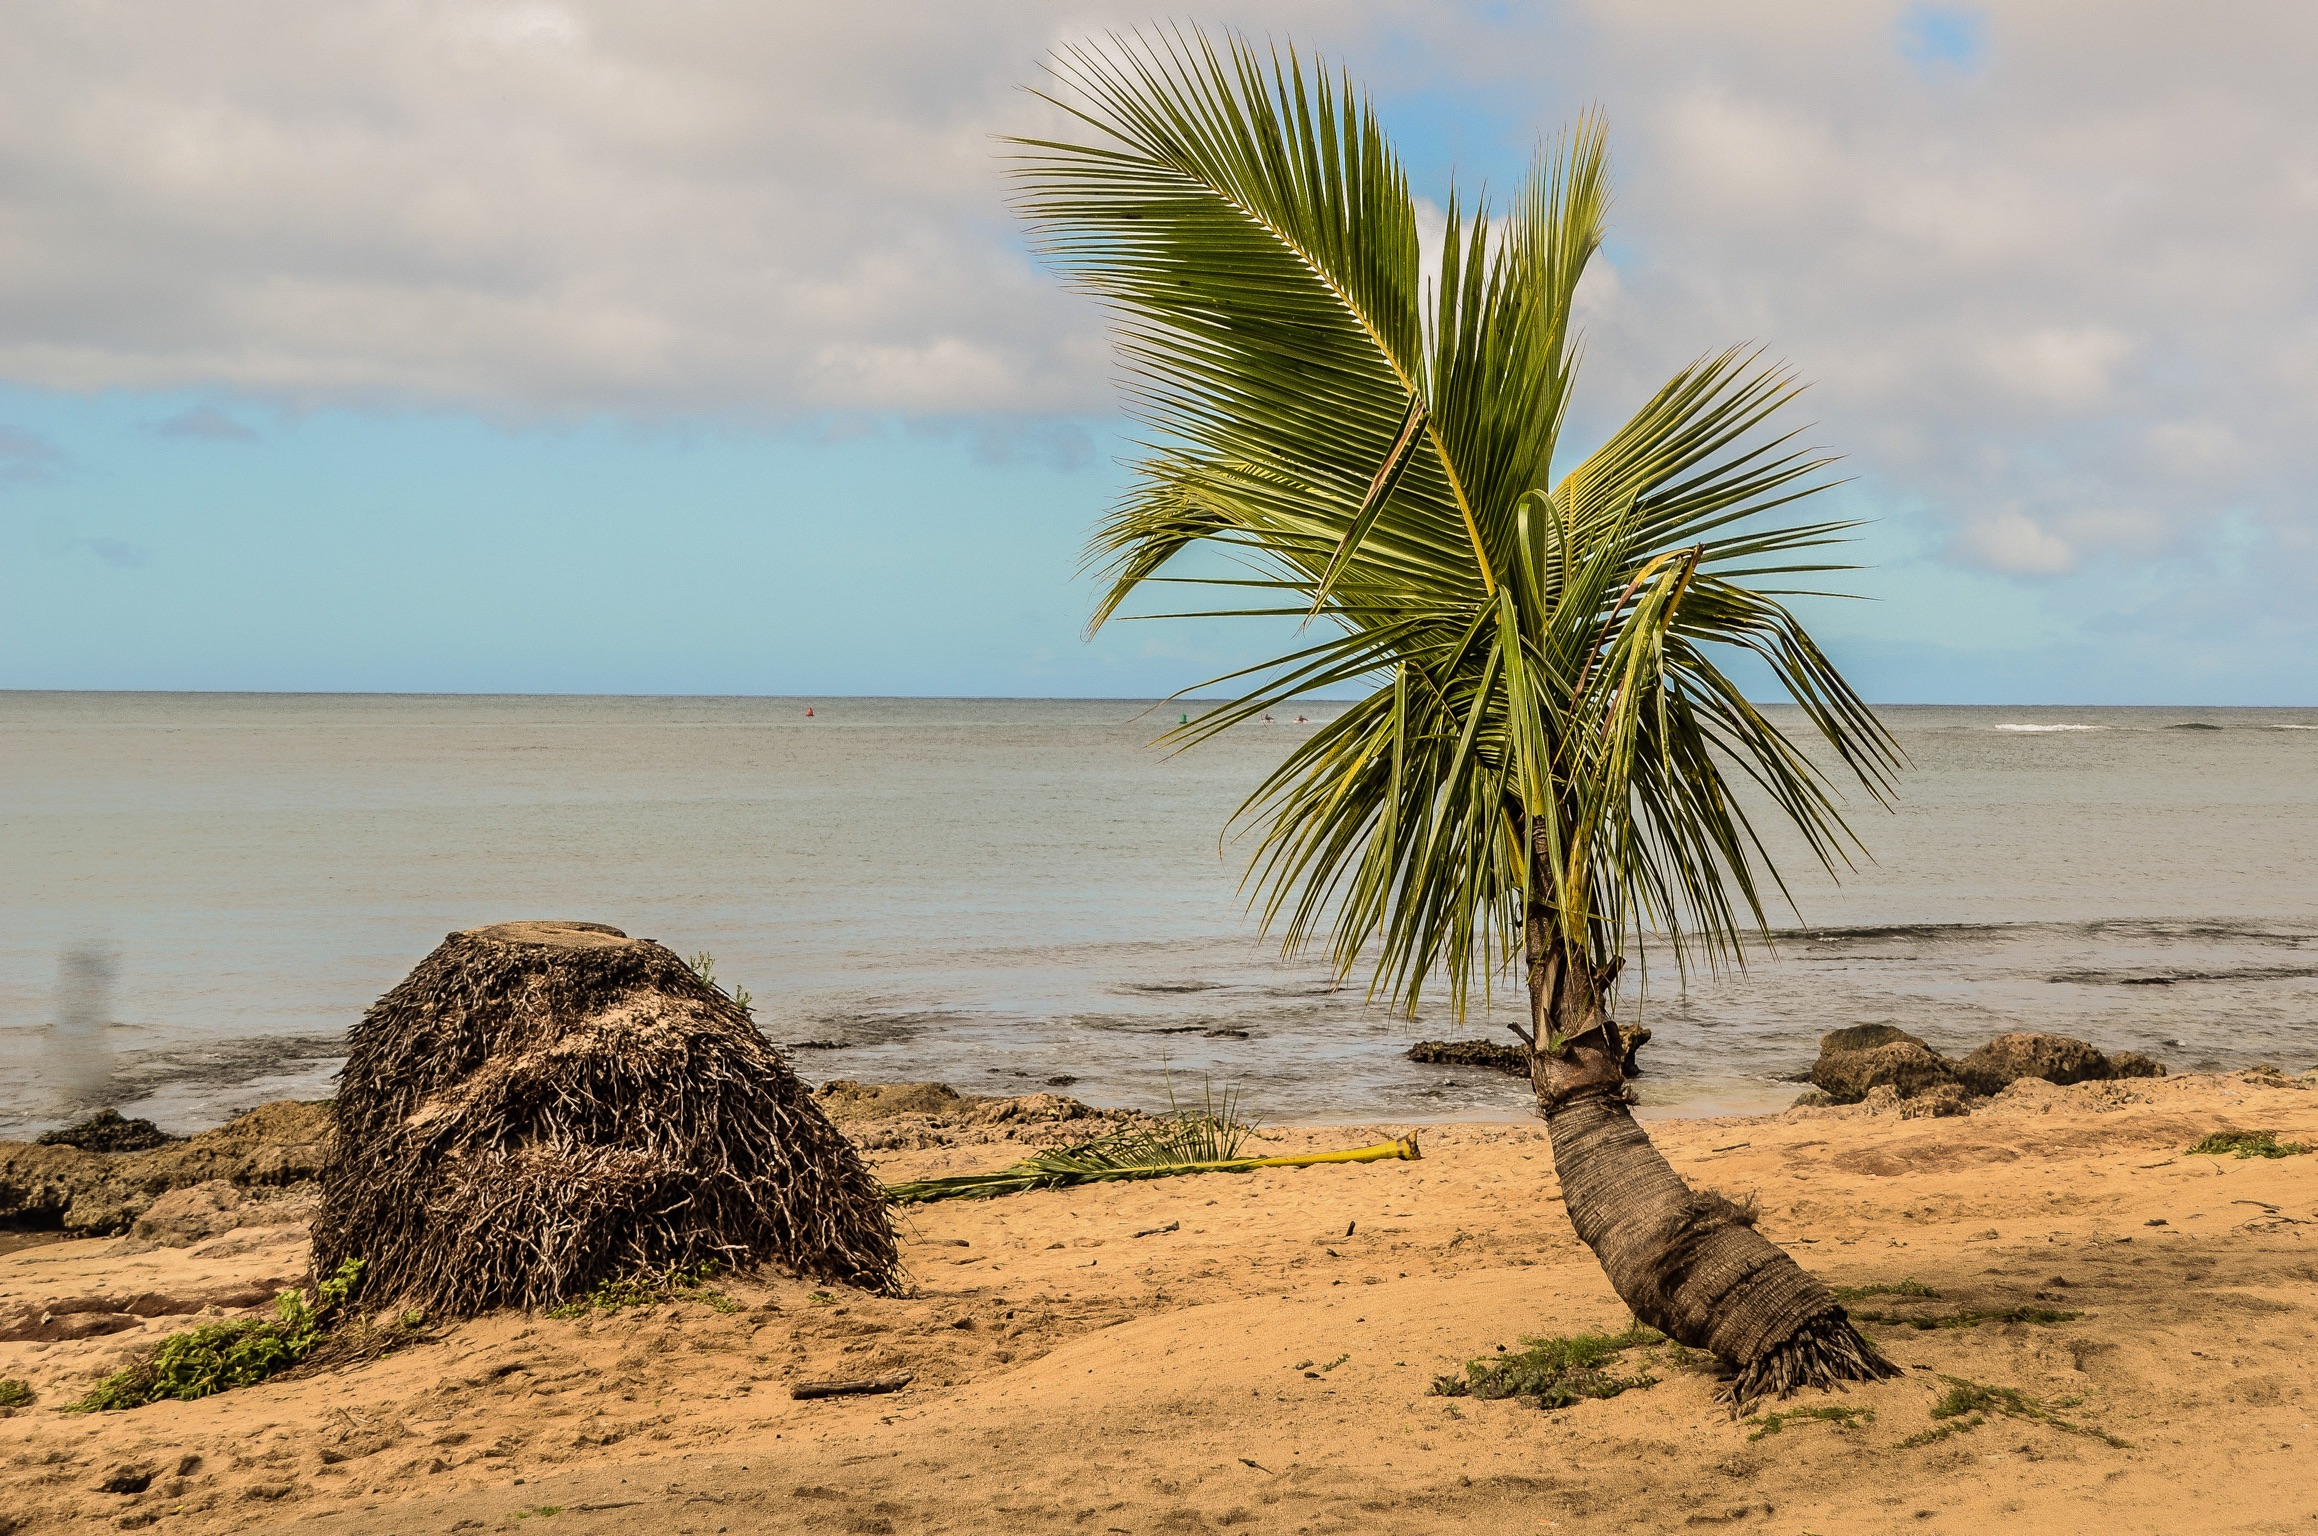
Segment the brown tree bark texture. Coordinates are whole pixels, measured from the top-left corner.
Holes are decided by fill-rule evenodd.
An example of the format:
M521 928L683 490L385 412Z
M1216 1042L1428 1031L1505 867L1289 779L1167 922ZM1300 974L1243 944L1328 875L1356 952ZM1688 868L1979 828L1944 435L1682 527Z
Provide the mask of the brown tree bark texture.
M1672 1168L1630 1113L1623 1083L1621 1044L1604 1008L1607 980L1570 961L1561 942L1533 913L1530 926L1532 1014L1537 1049L1533 1079L1572 1226L1597 1257L1613 1287L1638 1319L1690 1347L1706 1349L1737 1371L1729 1390L1734 1406L1761 1395L1898 1374L1857 1332L1828 1288L1754 1228L1745 1212L1721 1195L1693 1190Z

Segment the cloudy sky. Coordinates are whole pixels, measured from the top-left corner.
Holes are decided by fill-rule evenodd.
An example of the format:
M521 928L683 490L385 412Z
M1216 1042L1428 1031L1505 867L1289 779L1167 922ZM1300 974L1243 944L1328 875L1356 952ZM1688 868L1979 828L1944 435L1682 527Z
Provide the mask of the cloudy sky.
M1253 641L1223 629L1128 626L1086 642L1077 553L1128 452L1099 316L1027 259L1005 209L998 136L1052 125L1026 85L1049 47L1147 21L1147 10L1006 0L960 5L202 0L180 5L0 3L0 686L1153 695L1223 668ZM1863 690L1882 701L2318 703L2318 117L2307 101L2318 14L2306 5L1707 3L1321 5L1282 0L1190 15L1329 55L1372 91L1425 199L1516 178L1535 143L1591 103L1609 115L1620 186L1613 239L1585 294L1590 349L1575 437L1601 432L1691 355L1758 341L1815 382L1802 417L1851 477L1830 502L1867 519L1854 602L1813 616Z

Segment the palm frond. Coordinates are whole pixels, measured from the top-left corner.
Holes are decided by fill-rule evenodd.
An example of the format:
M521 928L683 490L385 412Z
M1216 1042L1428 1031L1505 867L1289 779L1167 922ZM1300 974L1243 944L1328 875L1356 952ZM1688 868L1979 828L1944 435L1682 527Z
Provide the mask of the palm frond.
M1263 914L1291 948L1324 941L1339 972L1373 965L1373 991L1409 1008L1439 979L1459 1010L1521 951L1525 913L1546 908L1572 951L1603 964L1629 947L1663 940L1679 962L1734 958L1784 887L1751 818L1775 813L1830 870L1855 850L1838 786L1885 798L1902 759L1888 734L1763 578L1843 570L1819 554L1847 525L1779 522L1775 514L1825 487L1826 461L1774 426L1801 386L1742 348L1709 355L1679 372L1603 443L1551 482L1577 371L1574 294L1602 239L1610 196L1605 126L1591 114L1541 156L1505 214L1452 193L1435 289L1421 293L1420 252L1407 180L1369 104L1326 66L1185 29L1131 34L1056 55L1054 100L1095 137L1022 142L1018 202L1040 250L1113 311L1133 405L1154 435L1131 488L1094 536L1088 558L1108 579L1096 626L1194 544L1223 549L1248 571L1195 583L1242 599L1203 612L1303 616L1321 628L1294 651L1199 686L1231 685L1234 698L1171 734L1187 747L1303 695L1354 687L1366 696L1295 747L1241 807L1257 838L1249 875ZM1718 660L1736 653L1765 664L1828 754L1806 753L1749 701Z
M884 1190L889 1204L916 1204L951 1198L983 1198L1091 1183L1129 1181L1215 1172L1245 1172L1262 1168L1417 1158L1421 1153L1413 1136L1371 1147L1334 1152L1246 1157L1240 1151L1252 1127L1238 1120L1229 1096L1220 1107L1212 1102L1196 1110L1179 1109L1070 1146L1043 1150L1003 1170L892 1184Z

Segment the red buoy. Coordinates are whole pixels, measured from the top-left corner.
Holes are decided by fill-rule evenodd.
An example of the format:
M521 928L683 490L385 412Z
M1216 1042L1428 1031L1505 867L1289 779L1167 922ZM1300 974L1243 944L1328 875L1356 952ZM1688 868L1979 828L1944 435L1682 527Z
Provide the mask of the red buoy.
M809 706L805 713L808 718L814 717L814 712L813 708Z

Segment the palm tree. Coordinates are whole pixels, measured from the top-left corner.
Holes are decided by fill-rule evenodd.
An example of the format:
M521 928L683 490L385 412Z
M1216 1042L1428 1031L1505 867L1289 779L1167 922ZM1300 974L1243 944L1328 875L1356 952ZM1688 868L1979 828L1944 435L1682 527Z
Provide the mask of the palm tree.
M1528 992L1533 1080L1571 1219L1637 1317L1735 1367L1734 1397L1890 1374L1827 1289L1753 1229L1746 1211L1677 1177L1629 1113L1613 1002L1626 950L1721 964L1764 927L1765 885L1779 886L1733 772L1832 870L1848 844L1828 764L1881 800L1900 761L1895 744L1763 579L1833 569L1816 555L1846 524L1775 525L1762 516L1816 490L1820 460L1765 427L1799 385L1742 350L1685 367L1601 446L1552 479L1576 367L1572 298L1602 234L1608 191L1603 124L1590 116L1538 162L1503 213L1452 195L1431 280L1405 175L1368 102L1317 64L1172 30L1056 52L1051 100L1093 133L1086 142L1018 139L1018 207L1043 255L1111 309L1133 404L1154 438L1092 548L1111 579L1096 625L1145 584L1179 581L1233 592L1217 612L1310 620L1299 649L1231 677L1241 696L1173 733L1190 744L1317 690L1363 685L1367 695L1298 746L1242 807L1260 834L1251 875L1291 948L1326 937L1339 973L1373 965L1372 993L1412 1012L1427 985L1444 985L1457 1011L1518 961ZM1824 747L1809 756L1771 724L1713 658L1736 650L1767 665ZM1179 578L1161 571L1193 545L1220 546L1246 574Z

